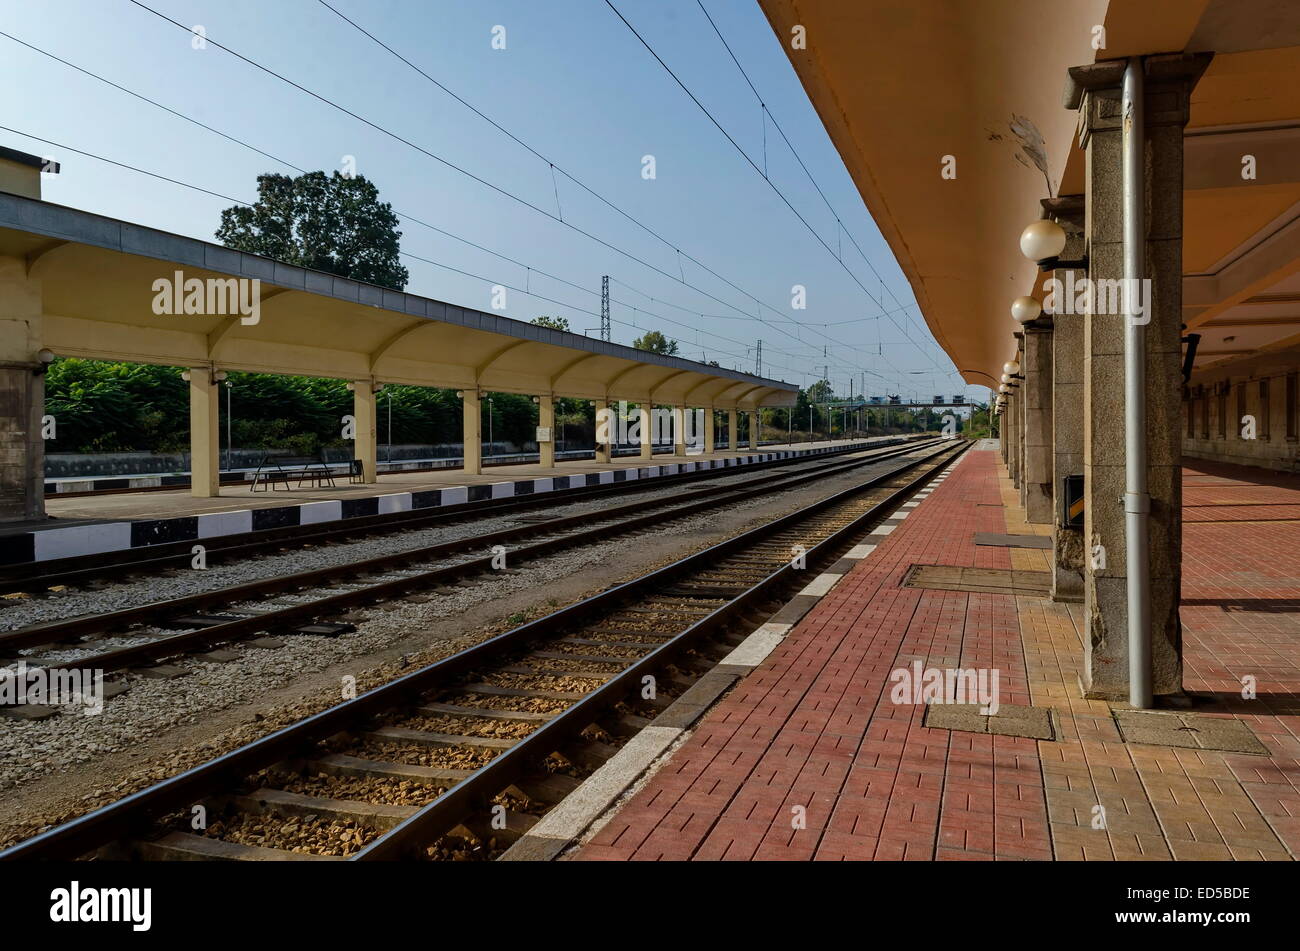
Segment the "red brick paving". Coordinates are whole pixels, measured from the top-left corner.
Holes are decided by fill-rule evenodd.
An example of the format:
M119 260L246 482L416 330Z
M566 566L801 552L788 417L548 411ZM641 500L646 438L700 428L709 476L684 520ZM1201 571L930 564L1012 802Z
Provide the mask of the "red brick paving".
M1078 858L1292 858L1300 847L1300 527L1300 478L1201 464L1185 472L1184 598L1186 687L1221 695L1224 710L1244 716L1271 751L1268 757L1122 744L1105 705L1077 698L1078 630L1067 608L1038 599L898 587L909 564L921 563L1025 569L1036 552L972 545L972 533L1026 530L1002 503L1006 487L996 452L972 451L945 482L808 614L766 661L703 719L690 739L577 856L583 859L807 859L958 860ZM1002 703L1053 705L1059 718L1057 743L922 727L923 706L898 705L889 700L889 673L916 660L933 667L998 668ZM1240 701L1241 677L1258 678L1260 700ZM1099 834L1091 818L1101 803L1113 819Z

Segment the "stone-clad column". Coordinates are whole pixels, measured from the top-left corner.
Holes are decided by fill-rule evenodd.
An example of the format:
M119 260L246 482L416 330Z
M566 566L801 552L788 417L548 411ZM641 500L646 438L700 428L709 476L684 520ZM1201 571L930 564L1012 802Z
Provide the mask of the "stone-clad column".
M1043 316L1024 326L1024 349L1022 372L1025 378L1021 387L1025 401L1025 466L1022 495L1027 521L1036 524L1050 524L1053 520L1052 453L1052 364L1053 332L1050 317Z
M1020 458L1020 434L1019 427L1020 407L1019 388L1012 387L1007 400L1007 410L1005 415L1008 431L1008 473L1013 486L1018 488L1020 480L1019 470Z
M1068 514L1063 510L1062 496L1066 475L1083 475L1083 338L1085 315L1075 312L1072 298L1067 301L1065 295L1088 275L1085 270L1057 268L1049 277L1058 282L1061 293L1051 301L1053 327L1052 340L1052 482L1055 525L1053 537L1052 598L1057 601L1078 603L1083 601L1084 542L1082 529L1064 527ZM1063 260L1078 261L1084 256L1083 213L1083 196L1068 196L1045 203L1067 233L1067 244L1061 256Z
M1120 93L1124 64L1107 62L1070 70L1076 94L1069 100L1081 107L1081 143L1086 150L1085 230L1094 295L1092 313L1084 323L1083 428L1087 555L1084 571L1086 636L1083 684L1088 698L1125 699L1129 692L1125 511L1124 342L1127 317L1101 281L1123 280L1122 123ZM1179 610L1181 543L1181 357L1183 130L1188 118L1190 92L1210 57L1178 54L1145 58L1145 273L1150 282L1145 337L1147 478L1149 483L1150 599L1153 692L1158 695L1182 691L1182 652Z
M44 413L44 368L37 356L42 346L43 324L42 290L40 279L30 276L27 260L20 256L0 256L0 521L23 521L44 518L44 445L41 420ZM39 196L39 175L36 180L35 193Z

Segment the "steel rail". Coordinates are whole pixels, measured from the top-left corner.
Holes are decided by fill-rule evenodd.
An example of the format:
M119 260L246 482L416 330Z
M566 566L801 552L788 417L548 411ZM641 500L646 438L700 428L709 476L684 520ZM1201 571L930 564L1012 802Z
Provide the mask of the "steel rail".
M786 564L629 666L459 782L349 858L354 861L394 860L406 857L463 823L467 815L488 809L492 797L525 774L541 758L577 738L580 731L642 684L642 676L665 665L687 649L724 627L727 622L767 596L770 591L796 575L806 576L806 570ZM625 596L664 586L704 563L718 560L758 540L862 493L866 488L952 450L947 448L863 486L850 489L651 573L619 589ZM860 532L862 525L889 511L937 473L941 466L935 466L808 550L805 564L816 564ZM951 455L956 459L973 444L967 442Z
M665 518L676 519L717 507L720 503L793 487L931 446L933 441L891 449L810 472L771 475L736 486L724 486L697 493L685 504L673 497L628 503L623 506L441 543L427 547L223 588L102 614L91 614L34 625L0 633L0 650L10 651L73 640L77 637L178 616L216 604L228 604L323 584L339 577L393 570L408 563L455 555L522 538L552 535L559 529L596 522L596 527L540 541L509 553L513 562L525 561L639 529ZM314 619L424 588L493 570L493 556L488 555L385 581L371 583L362 588L264 612L114 650L91 654L77 660L44 666L43 671L96 669L105 673L285 627L305 619Z
M131 550L100 553L0 566L0 593L33 590L33 586L74 585L128 573L155 572L187 565L192 557L192 546L202 540L211 563L279 548L326 542L339 538L351 541L363 534L417 529L478 515L503 513L645 491L714 478L729 478L763 470L820 461L830 457L898 445L891 442L885 446L855 444L816 455L772 460L739 466L677 473L648 480L635 479L594 486L579 486L504 499L487 499L407 511L355 517L333 523L287 526L213 537L205 540L195 538L155 544Z
M691 556L495 636L304 719L94 811L50 829L0 852L0 861L74 859L111 842L143 835L152 820L210 796L213 790L239 783L253 773L292 757L309 744L344 731L484 665L492 657L509 655L528 643L568 629L644 593L868 491L947 452L955 459L972 445L965 442L954 451L949 445ZM369 860L391 858L408 852L414 839L444 828L454 804L475 803L483 794L485 780L475 780L465 793L450 794L475 779L471 775L352 858ZM574 710L582 710L582 727L592 721L586 716L617 699L607 689L617 683L620 697L631 682L627 670L479 769L491 769L492 782L525 769L524 757L515 752L522 747L534 754L542 751L534 737L540 734L548 742L580 731ZM668 659L737 611L741 611L795 569L788 564L628 668L642 673L649 658ZM841 541L902 497L907 497L941 469L935 466L811 549L814 561L832 549L831 540Z

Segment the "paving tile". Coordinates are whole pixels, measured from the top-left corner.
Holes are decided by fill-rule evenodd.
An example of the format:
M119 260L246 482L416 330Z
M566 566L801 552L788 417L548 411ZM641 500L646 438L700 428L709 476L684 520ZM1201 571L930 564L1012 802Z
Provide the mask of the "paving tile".
M1184 471L1184 680L1194 695L1191 708L1145 716L1079 696L1085 627L1081 606L1057 604L1040 595L1050 558L1050 527L1027 523L996 452L973 450L797 623L767 661L704 716L686 743L576 856L581 859L1012 861L1289 861L1300 852L1300 628L1300 521L1300 477L1259 478L1250 471L1199 463ZM999 712L991 718L960 704L898 702L896 671L909 672L920 669L998 670ZM1259 504L1282 513L1276 521L1241 520L1234 511ZM1030 716L1049 719L1051 741L1025 726ZM804 829L791 827L793 804L806 808Z

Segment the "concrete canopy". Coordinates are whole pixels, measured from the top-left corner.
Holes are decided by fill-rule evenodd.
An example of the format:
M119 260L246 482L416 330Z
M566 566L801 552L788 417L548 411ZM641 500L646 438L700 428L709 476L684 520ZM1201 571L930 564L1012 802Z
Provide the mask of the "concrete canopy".
M1210 51L1216 55L1193 93L1186 149L1184 209L1185 323L1204 335L1196 369L1241 355L1300 344L1300 298L1293 286L1300 264L1300 7L1286 0L1085 0L1054 4L1030 0L759 0L880 230L912 286L926 323L969 384L995 385L1002 365L1015 351L1010 301L1020 295L1044 296L1035 268L1018 250L1021 229L1041 215L1041 199L1083 193L1083 154L1075 137L1077 114L1061 104L1068 68L1135 55ZM1257 178L1242 178L1242 155L1258 158ZM955 159L955 179L940 174L945 155ZM803 27L806 49L791 45L794 28ZM1104 29L1104 49L1092 48L1098 29Z
M39 331L29 327L29 341L58 355L170 365L521 393L745 409L795 404L798 386L593 339L276 262L266 258L17 195L0 193L0 258L19 262L29 287L40 287ZM159 315L153 312L154 281L173 278L178 270L188 279L260 279L260 320L244 325L239 317L203 314Z

